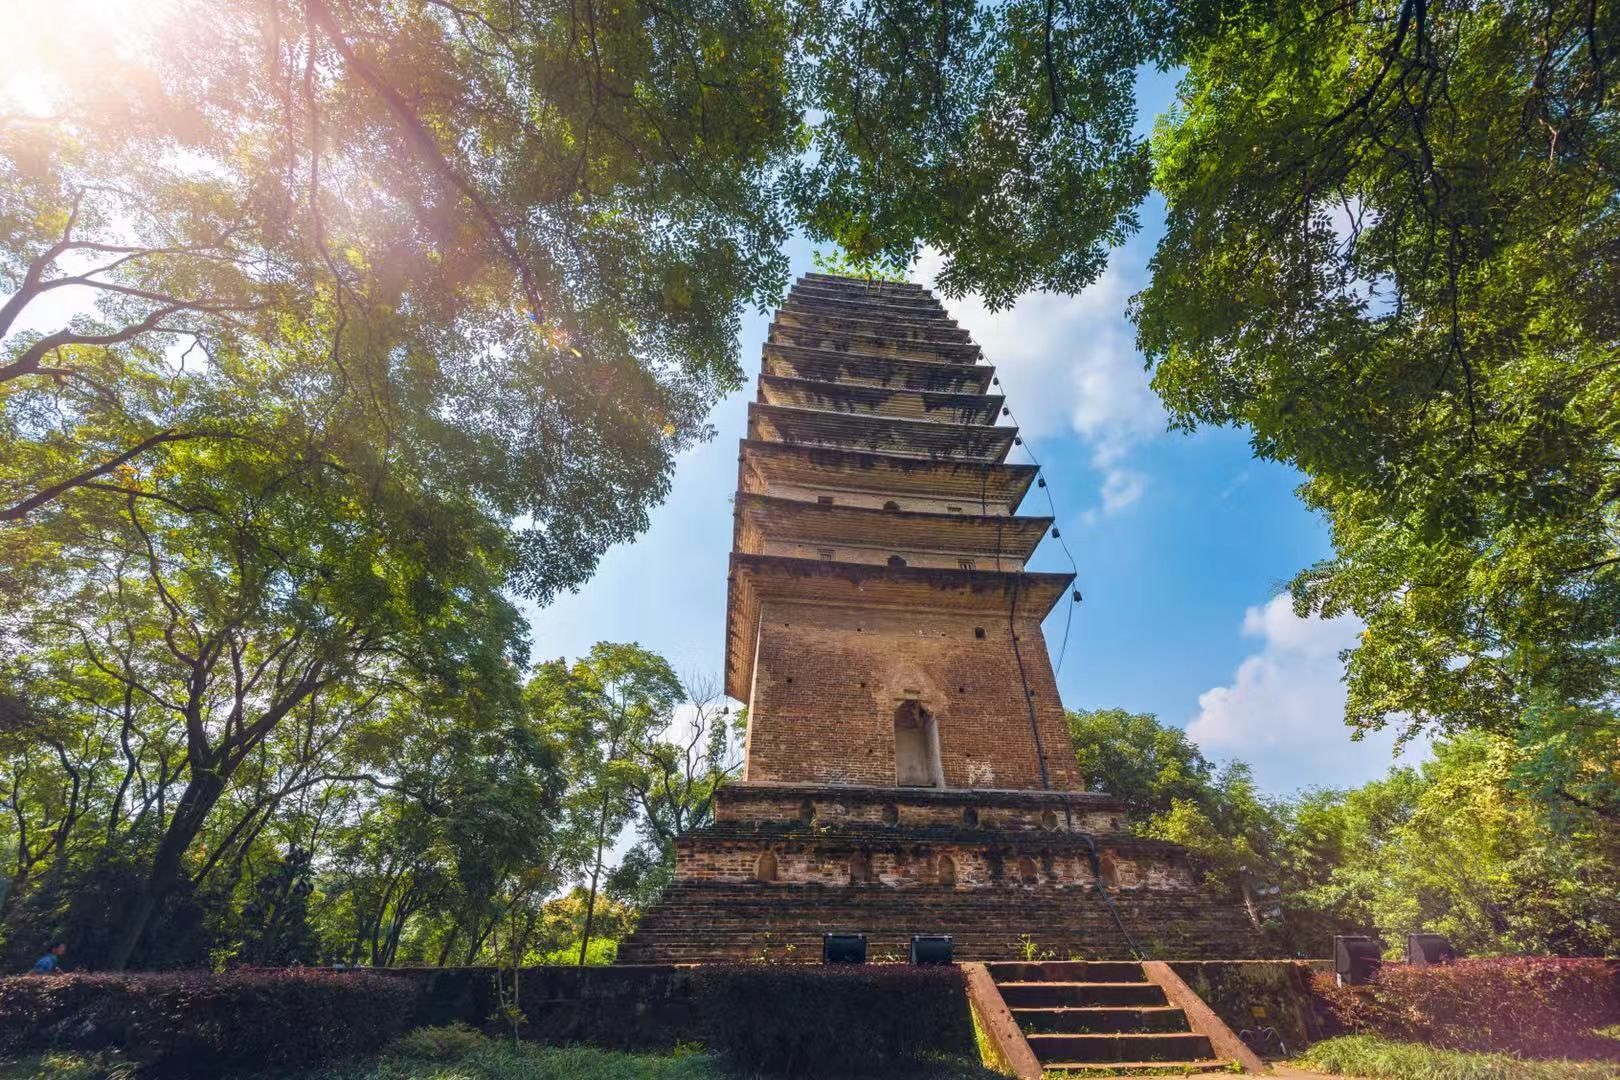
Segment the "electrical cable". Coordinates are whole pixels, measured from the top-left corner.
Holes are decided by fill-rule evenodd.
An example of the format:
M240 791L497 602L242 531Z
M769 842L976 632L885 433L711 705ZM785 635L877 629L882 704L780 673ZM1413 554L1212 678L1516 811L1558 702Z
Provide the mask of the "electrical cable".
M1030 721L1041 781L1044 790L1050 790L1051 786L1047 759L1040 733L1038 719L1033 703L1033 693L1029 686L1019 647L1016 619L1016 608L1023 574L1021 573L1014 579L1012 601L1009 613L1009 628L1014 656L1024 692L1024 698Z
M1058 515L1050 486L1040 474L1044 472L1044 468L1030 447L1028 440L1024 440L1020 443L1036 468L1038 486L1047 501L1051 518L1056 522ZM1071 602L1066 611L1064 632L1055 668L1060 675L1066 654L1072 628L1074 601ZM1074 575L1078 577L1078 564L1059 529L1054 529L1053 538L1057 540L1067 560ZM1006 392L1003 386L1003 413L1018 427L1016 415L1006 403ZM993 381L1000 386L999 373Z
M1088 844L1091 867L1095 878L1095 886L1112 915L1117 927L1138 960L1144 960L1145 958L1139 945L1126 927L1117 907L1104 885L1100 867L1100 858L1093 835L1088 832L1076 834Z

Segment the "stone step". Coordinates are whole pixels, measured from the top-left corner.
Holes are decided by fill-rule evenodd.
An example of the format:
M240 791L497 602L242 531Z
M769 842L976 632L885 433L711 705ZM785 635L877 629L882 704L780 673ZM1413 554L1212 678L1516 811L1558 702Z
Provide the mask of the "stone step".
M1009 1008L1104 1006L1163 1006L1167 1004L1162 989L1155 984L1142 982L1093 983L1050 981L1032 982L998 982L998 988Z
M1206 1036L1190 1032L1165 1033L1045 1034L1028 1034L1026 1038L1037 1059L1043 1063L1193 1061L1213 1059L1213 1050Z
M1042 1068L1045 1075L1065 1074L1079 1076L1119 1077L1124 1076L1181 1076L1229 1072L1229 1062L1212 1059L1189 1061L1092 1062L1042 1062Z
M1066 1033L1185 1032L1191 1030L1182 1009L1172 1006L1133 1007L1129 1006L1096 1006L1078 1007L1059 1006L1011 1009L1015 1019L1027 1033Z
M1007 981L1032 982L1047 980L1079 982L1147 982L1140 962L1055 961L1004 961L987 964L989 974L998 982Z

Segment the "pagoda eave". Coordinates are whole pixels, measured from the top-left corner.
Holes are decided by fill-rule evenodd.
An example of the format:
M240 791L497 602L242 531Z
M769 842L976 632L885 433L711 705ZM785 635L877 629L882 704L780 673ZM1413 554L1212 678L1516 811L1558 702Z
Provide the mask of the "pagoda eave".
M729 557L725 693L741 701L749 701L760 601L770 599L912 611L981 612L1006 618L1016 613L1043 620L1071 586L1075 574L889 566L734 552Z
M986 392L995 376L995 368L987 364L948 363L935 360L917 360L802 347L784 342L766 342L763 348L763 374L777 376L787 376L830 382L857 380L856 384L946 392Z
M734 519L734 551L758 553L762 542L773 540L888 548L898 551L931 551L957 555L980 555L1024 562L1031 556L1054 521L1050 517L962 514L880 509L846 505L821 505L794 499L742 492L737 495Z
M1004 505L1010 513L1021 503L1040 470L1033 464L999 464L924 458L759 440L742 440L739 455L739 491L749 491L749 472L755 472L764 482L793 483L811 487L834 487L868 491L878 495L905 494L978 504L981 510Z
M1009 426L967 425L823 411L753 402L749 404L747 437L754 440L781 441L922 458L968 460L999 464L1010 451L1018 429Z
M992 424L1003 406L1004 398L998 395L964 394L889 387L862 386L784 376L762 374L758 379L760 400L771 405L818 409L860 416L873 416L982 425Z

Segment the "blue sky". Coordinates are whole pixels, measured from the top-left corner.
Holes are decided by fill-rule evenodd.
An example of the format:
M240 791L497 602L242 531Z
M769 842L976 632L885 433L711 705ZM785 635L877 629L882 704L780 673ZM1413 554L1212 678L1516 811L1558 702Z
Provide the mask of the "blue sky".
M1078 297L1038 294L995 316L971 299L946 306L984 348L1049 484L1062 531L1077 561L1084 602L1076 610L1058 679L1068 708L1125 707L1186 727L1210 758L1249 760L1265 789L1280 794L1313 785L1351 786L1383 773L1391 761L1391 738L1377 736L1353 744L1343 723L1340 649L1352 644L1359 627L1351 620L1298 620L1280 594L1295 571L1331 553L1327 527L1299 503L1294 470L1252 458L1245 432L1211 429L1191 436L1168 432L1124 314L1125 301L1147 283L1147 261L1163 229L1163 203L1154 195L1143 209L1143 231L1115 254L1104 277ZM719 404L711 417L717 437L680 457L671 494L639 541L611 550L588 585L542 610L529 609L536 657L577 656L598 640L635 641L666 656L682 673L717 676L722 664L726 572L737 452L770 314L754 312L744 322L741 341L748 385ZM1150 72L1140 81L1143 132L1172 97L1172 79ZM799 240L788 246L795 276L812 269L812 247ZM1044 627L1055 661L1065 629L1061 604ZM1048 539L1034 567L1067 569L1058 545ZM928 285L934 263L926 254L912 276ZM1024 512L1045 512L1045 500L1033 490Z

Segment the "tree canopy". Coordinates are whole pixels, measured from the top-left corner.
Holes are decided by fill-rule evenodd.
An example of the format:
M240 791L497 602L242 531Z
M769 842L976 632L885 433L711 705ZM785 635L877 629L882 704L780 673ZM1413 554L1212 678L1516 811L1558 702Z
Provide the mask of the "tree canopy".
M1132 831L1186 846L1206 886L1244 905L1257 927L1281 954L1321 957L1336 933L1378 933L1392 954L1400 954L1408 931L1443 933L1466 953L1608 954L1620 940L1620 832L1606 815L1540 796L1522 782L1522 748L1511 738L1471 731L1437 743L1421 767L1396 766L1384 777L1351 789L1312 789L1287 795L1264 795L1256 789L1242 761L1213 767L1181 731L1148 715L1110 709L1068 714L1087 784L1128 800Z

